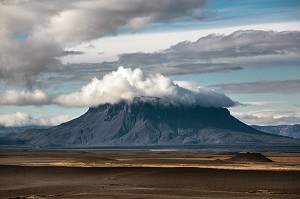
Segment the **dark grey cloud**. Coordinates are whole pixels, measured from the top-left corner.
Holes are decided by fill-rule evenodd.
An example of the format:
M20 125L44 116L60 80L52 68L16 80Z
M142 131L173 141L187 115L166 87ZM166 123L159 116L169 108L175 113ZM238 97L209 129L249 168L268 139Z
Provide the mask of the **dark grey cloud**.
M107 64L101 63L103 64L97 63L81 63L79 64L67 64L62 67L60 67L52 76L48 75L44 77L43 78L43 82L37 82L44 87L47 87L54 84L58 84L60 82L80 82L84 81L89 82L92 78L96 77L101 78L108 73L117 69L118 67L114 65L112 65L108 63Z
M47 77L48 84L64 81L86 81L94 77L101 77L107 73L114 70L119 66L127 66L133 68L141 68L148 73L158 73L168 75L188 74L238 70L244 67L282 67L288 65L296 65L300 63L299 51L300 47L298 41L300 37L300 32L292 32L288 31L284 32L264 31L249 30L247 31L238 31L228 35L210 35L201 38L194 42L182 42L165 50L153 53L145 53L141 52L120 54L118 60L113 62L70 64L59 68L57 76Z
M103 66L111 65L112 66L120 66L141 67L145 70L157 71L161 73L169 75L178 74L211 72L240 69L247 66L273 66L291 64L300 64L300 32L294 31L277 32L273 31L241 30L228 35L218 35L212 34L201 38L194 42L187 41L181 42L162 51L151 53L138 52L134 53L126 53L119 55L119 59L114 62L103 62Z
M191 17L197 19L201 11L207 0L153 0L149 1L139 0L118 0L102 1L92 0L88 1L80 0L14 0L6 1L2 0L0 3L0 36L1 40L0 57L0 79L10 83L31 86L39 80L41 74L48 71L54 71L59 70L62 66L58 58L65 55L64 49L73 45L99 38L107 35L116 34L120 28L124 28L136 31L150 23L172 21L182 18ZM16 38L15 34L24 36L23 40Z
M188 55L183 57L195 59L197 55L200 59L211 59L233 57L243 57L263 55L274 55L278 54L299 53L300 51L300 32L288 32L290 31L282 32L269 31L249 30L243 30L241 31L237 31L229 35L216 35L214 34L201 38L195 42L182 42L170 48L165 51L167 54L172 53L175 55L179 55L183 52Z
M235 83L231 83L212 85L210 87L228 94L242 94L261 93L269 93L290 94L295 94L295 93L299 94L300 92L300 80L286 80L278 81L280 80L276 81L265 81L247 82Z
M26 86L30 88L40 79L39 74L45 71L56 70L63 65L58 58L64 53L61 47L55 43L48 40L41 41L31 40L32 39L24 41L12 41L5 40L1 43L0 52L0 80L10 83L18 84L22 86Z
M77 55L86 54L82 51L63 51L62 57L63 56L68 56Z
M90 63L68 64L63 66L58 69L54 75L48 75L43 77L43 81L36 82L42 87L47 87L51 85L58 84L62 82L80 82L84 81L86 82L90 81L93 77L101 78L108 73L117 69L119 65L112 62L104 62L100 63ZM162 66L148 67L141 67L145 73L151 74L152 73L158 73L166 75L186 74L195 73L200 73L217 72L224 69L222 68L227 64L216 63L217 64L210 63L212 64L200 64L178 65L175 67ZM241 69L241 67L232 65L229 66L227 65L227 70L236 70ZM136 66L130 68L140 68Z

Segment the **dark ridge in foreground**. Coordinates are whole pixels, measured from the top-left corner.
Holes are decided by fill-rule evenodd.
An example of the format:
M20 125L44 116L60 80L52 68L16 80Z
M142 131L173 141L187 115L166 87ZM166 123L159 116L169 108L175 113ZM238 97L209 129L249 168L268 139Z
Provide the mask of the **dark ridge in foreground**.
M81 148L111 146L170 146L220 144L242 144L295 143L295 139L273 135L256 130L234 118L226 108L219 108L195 106L172 105L160 100L159 98L135 98L131 103L124 101L114 104L105 104L94 108L90 108L85 114L73 120L52 128L41 130L28 130L19 134L5 137L0 139L0 145L7 145L26 146L46 148Z
M252 153L248 152L246 153L239 153L235 156L229 159L229 161L240 162L274 162L274 161L266 157L260 153Z

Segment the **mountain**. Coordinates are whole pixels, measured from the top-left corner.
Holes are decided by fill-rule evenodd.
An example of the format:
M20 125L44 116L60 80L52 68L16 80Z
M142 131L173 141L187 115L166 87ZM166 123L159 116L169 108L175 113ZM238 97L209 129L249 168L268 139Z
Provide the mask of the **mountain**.
M278 135L291 137L296 139L300 139L300 124L297 124L293 125L286 125L268 126L264 126L252 125L252 127L256 129L264 132L273 134Z
M22 126L20 127L16 126L8 127L0 125L0 137L6 136L7 134L14 133L19 133L25 131L23 130L32 129L42 129L49 128L49 126L36 126L38 125Z
M36 147L56 147L60 148L71 147L88 147L111 146L172 146L214 144L246 144L257 143L261 144L270 143L277 143L294 142L292 138L287 138L266 133L256 130L234 118L226 108L218 108L195 106L173 105L166 102L159 98L153 98L139 97L130 102L122 101L115 104L105 104L94 108L90 108L85 114L73 120L51 128L42 130L27 130L19 134L17 134L0 139L0 144L5 145L24 145Z

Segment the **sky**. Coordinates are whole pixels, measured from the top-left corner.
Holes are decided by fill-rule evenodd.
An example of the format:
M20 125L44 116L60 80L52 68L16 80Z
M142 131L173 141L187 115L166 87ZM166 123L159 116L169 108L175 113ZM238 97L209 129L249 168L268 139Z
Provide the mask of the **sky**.
M130 100L138 96L161 97L175 104L198 104L202 106L227 107L233 116L248 124L266 125L295 124L300 122L300 0L154 0L150 1L136 0L0 0L0 125L9 126L42 125L56 125L80 116L87 111L89 107L105 103L115 103L122 99Z

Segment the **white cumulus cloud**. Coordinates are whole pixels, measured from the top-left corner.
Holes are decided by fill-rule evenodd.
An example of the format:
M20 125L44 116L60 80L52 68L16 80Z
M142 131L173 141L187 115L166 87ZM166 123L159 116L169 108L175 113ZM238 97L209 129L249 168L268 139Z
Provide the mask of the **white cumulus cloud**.
M40 90L37 89L33 91L23 91L9 90L2 92L0 92L0 104L3 105L42 105L49 104L50 102L50 97L44 92Z
M299 124L300 122L300 109L296 109L292 110L263 110L255 111L243 112L239 112L231 111L231 114L247 124L252 125L273 125L294 124Z
M114 71L104 76L103 79L94 78L90 83L83 87L82 87L80 91L69 94L63 94L58 96L54 99L54 103L64 106L77 107L95 106L106 103L115 103L121 100L126 100L130 101L137 97L143 96L150 97L157 97L162 98L173 104L192 105L196 104L201 106L210 107L230 107L235 105L235 102L223 94L206 88L202 88L194 86L185 82L180 82L176 83L169 78L159 74L152 74L148 75L143 73L142 69L134 69L119 67L117 71Z
M34 118L30 115L26 113L20 112L15 112L17 113L6 114L0 115L0 125L7 126L7 127L12 126L22 126L33 125L48 126L52 126L62 124L60 123L68 121L71 119L69 115L60 115L52 117L48 117Z

